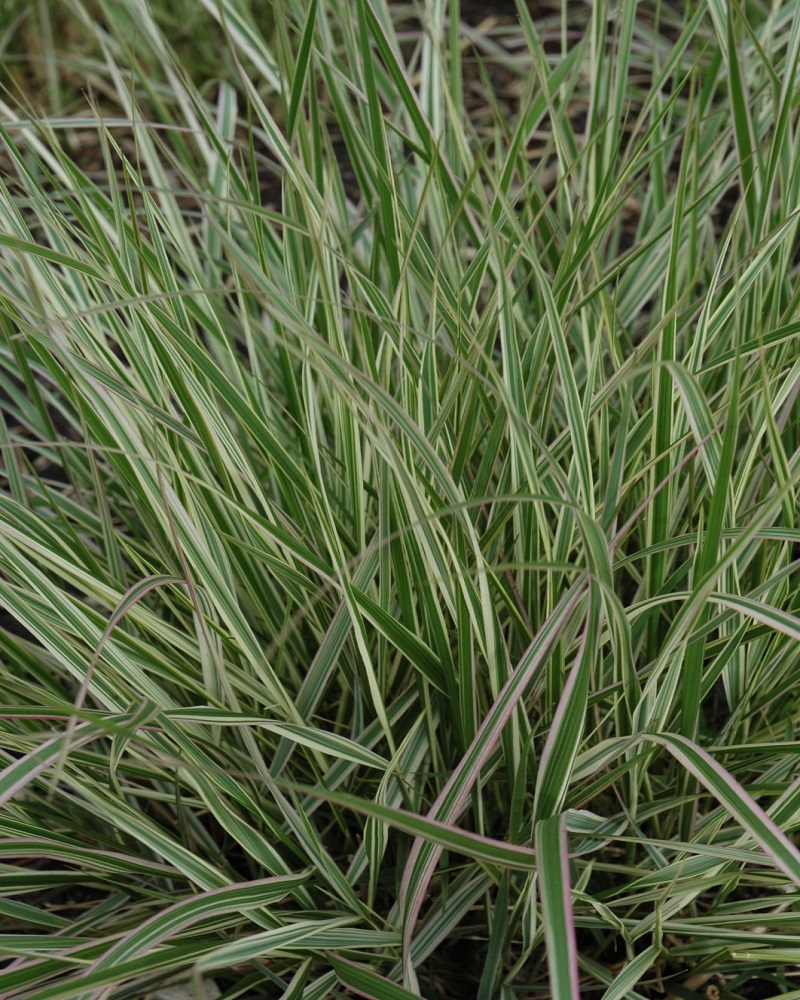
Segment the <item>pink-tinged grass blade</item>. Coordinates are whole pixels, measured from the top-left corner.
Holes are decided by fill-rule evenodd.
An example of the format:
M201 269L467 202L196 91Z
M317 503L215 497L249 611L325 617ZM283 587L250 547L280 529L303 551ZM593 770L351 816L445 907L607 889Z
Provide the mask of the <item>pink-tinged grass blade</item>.
M295 876L282 876L235 884L202 892L172 905L129 932L100 958L91 965L86 974L100 971L131 960L138 955L153 949L169 938L184 931L201 920L217 917L223 914L264 907L281 899L304 882L306 877L302 874Z
M430 819L447 823L454 822L466 805L471 789L479 778L481 770L500 738L503 729L523 694L542 669L553 646L565 625L579 604L586 586L585 580L579 580L566 593L538 633L515 670L502 689L466 753L437 798L428 814ZM403 875L401 886L401 904L403 908L403 954L404 970L407 984L414 984L416 979L411 960L411 942L424 897L443 847L427 843L418 837L413 844Z
M536 855L534 850L523 845L511 844L461 829L451 823L446 823L401 809L366 800L338 791L323 791L310 786L286 785L295 791L348 808L377 820L435 846L439 852L446 849L503 868L522 871L534 871L536 867Z
M566 815L549 816L536 824L535 841L538 858L539 889L550 979L551 995L562 1000L580 1000L576 937L571 896L571 886L566 825Z
M575 759L580 743L584 727L591 671L597 647L600 608L595 588L591 588L590 597L590 610L581 640L580 647L552 721L543 750L537 778L534 818L543 819L557 814L562 807L568 788Z
M59 759L64 750L65 745L70 749L85 745L97 737L98 731L87 722L75 727L73 739L69 741L61 733L42 743L39 747L10 764L0 774L0 807L4 804Z
M420 1000L420 994L412 992L367 968L336 956L331 956L331 964L341 983L358 995L364 997L368 1000Z
M706 751L686 738L676 734L644 734L641 739L664 745L718 800L754 839L778 868L800 886L800 851L767 814L744 789L739 782Z

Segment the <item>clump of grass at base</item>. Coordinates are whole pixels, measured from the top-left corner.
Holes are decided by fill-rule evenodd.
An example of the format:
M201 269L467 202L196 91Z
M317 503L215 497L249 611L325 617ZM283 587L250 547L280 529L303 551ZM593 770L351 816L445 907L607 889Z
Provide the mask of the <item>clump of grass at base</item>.
M800 25L790 4L673 9L632 1L468 25L457 7L278 2L267 37L238 0L202 3L219 36L214 80L160 4L65 4L88 81L83 95L52 67L42 106L31 110L7 93L0 104L0 378L2 679L0 802L0 994L20 1000L145 996L168 983L214 980L225 997L465 997L643 998L694 970L723 976L732 997L755 975L785 994L797 987L797 688L800 630L797 494L800 461L797 216L800 181L796 104Z

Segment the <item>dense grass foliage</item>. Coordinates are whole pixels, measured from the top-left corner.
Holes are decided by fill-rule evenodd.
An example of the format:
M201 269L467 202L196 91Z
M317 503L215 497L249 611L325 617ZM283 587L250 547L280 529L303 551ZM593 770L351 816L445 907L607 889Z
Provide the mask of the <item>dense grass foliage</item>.
M4 88L0 98L0 601L5 609L0 637L0 994L10 999L143 998L167 982L215 983L225 998L540 998L693 996L689 971L716 975L726 997L798 996L800 633L800 318L798 272L800 22L793 2L535 4L485 19L456 2L182 0L9 3L0 32Z

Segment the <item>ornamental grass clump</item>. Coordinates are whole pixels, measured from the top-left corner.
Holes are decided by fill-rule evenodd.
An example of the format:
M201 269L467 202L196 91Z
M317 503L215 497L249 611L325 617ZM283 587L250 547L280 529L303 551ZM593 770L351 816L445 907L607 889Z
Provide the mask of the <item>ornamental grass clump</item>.
M533 3L487 11L472 3L288 0L267 6L238 0L69 0L49 6L13 3L0 40L0 605L0 995L11 1000L153 998L177 983L187 997L402 1000L689 996L706 981L728 998L798 996L800 633L800 386L798 69L800 28L794 4Z

